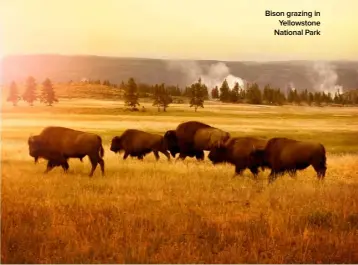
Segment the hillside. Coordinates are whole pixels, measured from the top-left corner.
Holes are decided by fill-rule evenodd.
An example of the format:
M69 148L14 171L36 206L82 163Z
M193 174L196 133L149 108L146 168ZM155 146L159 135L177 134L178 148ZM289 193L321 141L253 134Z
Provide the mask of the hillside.
M163 82L169 84L184 86L194 81L201 75L205 75L207 79L217 80L230 74L252 82L257 82L261 87L267 84L284 89L291 85L299 90L303 89L318 90L320 87L327 90L336 91L335 85L341 85L345 91L358 88L358 62L339 62L319 63L307 61L261 62L229 62L209 61L171 61L155 59L122 58L91 56L34 55L33 55L9 56L2 60L2 70L3 84L7 84L13 80L21 82L28 76L32 75L38 80L42 80L48 77L55 82L68 82L69 80L78 81L84 78L108 80L113 83L119 83L133 76L137 81L151 84Z

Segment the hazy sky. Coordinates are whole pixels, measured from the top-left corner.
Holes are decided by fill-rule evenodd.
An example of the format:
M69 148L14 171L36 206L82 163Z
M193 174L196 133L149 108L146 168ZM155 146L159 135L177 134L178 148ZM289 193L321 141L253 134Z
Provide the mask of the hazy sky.
M354 0L268 0L121 0L0 0L0 55L38 53L83 54L135 57L235 60L277 60L300 59L358 59L358 1ZM266 17L265 10L282 11L320 11L322 16L314 18L321 21L321 36L273 36L274 29L299 29L299 27L280 27L278 20L288 18ZM310 19L305 17L294 17L290 20Z

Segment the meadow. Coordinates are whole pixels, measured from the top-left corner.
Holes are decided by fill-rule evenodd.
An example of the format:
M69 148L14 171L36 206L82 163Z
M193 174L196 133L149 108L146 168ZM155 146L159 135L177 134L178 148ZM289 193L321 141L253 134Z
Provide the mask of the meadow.
M358 107L340 107L266 106L205 102L205 107L196 112L185 104L172 104L166 112L159 112L149 103L142 103L147 111L129 112L124 110L122 101L83 99L62 99L55 107L38 106L30 107L22 104L16 108L7 103L2 105L1 134L1 263L358 263ZM325 145L327 152L327 173L323 182L319 182L312 167L298 173L296 178L291 178L287 175L277 179L272 185L267 185L269 170L259 173L259 178L256 182L248 170L241 176L233 177L234 167L227 164L215 166L206 158L202 163L188 157L185 161L176 161L172 158L170 162L162 155L159 161L155 161L153 154L148 154L142 162L132 158L123 161L122 156L111 152L109 148L112 137L121 134L125 129L134 128L164 134L165 130L174 129L180 122L197 120L228 131L235 136L255 136L266 137L283 136L297 139L319 141ZM104 141L106 175L102 177L98 167L92 178L87 177L91 166L87 157L82 164L78 159L69 160L70 170L66 175L59 167L44 175L46 163L43 159L37 165L28 154L27 137L37 134L47 125L63 126L98 133Z

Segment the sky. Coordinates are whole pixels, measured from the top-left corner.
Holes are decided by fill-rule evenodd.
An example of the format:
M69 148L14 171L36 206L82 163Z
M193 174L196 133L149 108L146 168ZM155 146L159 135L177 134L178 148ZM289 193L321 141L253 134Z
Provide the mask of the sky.
M259 61L282 60L358 60L358 0L302 0L298 1L278 0L222 0L218 1L198 0L0 0L0 56L15 54L79 54L125 57L138 57L172 59L254 60ZM319 11L321 16L310 19L306 17L292 17L291 20L320 20L321 26L312 28L321 30L321 36L273 36L274 29L297 30L301 27L283 27L279 25L279 19L288 19L284 17L265 17L265 10L280 11Z

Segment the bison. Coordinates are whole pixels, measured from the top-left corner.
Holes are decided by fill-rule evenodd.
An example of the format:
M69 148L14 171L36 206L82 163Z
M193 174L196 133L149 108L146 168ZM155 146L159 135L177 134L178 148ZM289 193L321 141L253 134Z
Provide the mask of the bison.
M29 155L34 158L36 163L40 157L48 160L47 169L46 167L45 174L57 166L62 166L65 172L68 170L69 166L67 160L70 158L78 158L82 161L83 157L88 156L92 166L89 176L92 176L98 164L100 165L102 174L104 176L104 162L103 158L104 154L101 137L95 134L71 129L63 127L50 126L43 129L39 135L31 136L28 139L29 151Z
M168 149L173 158L175 158L176 154L179 153L180 153L180 149L178 143L175 130L170 130L165 133L164 137L166 141ZM202 151L195 151L191 152L187 152L186 155L190 157L196 157L197 160L201 160L204 159L204 152Z
M260 160L254 158L251 154L255 148L264 148L268 140L264 139L251 137L236 137L234 138L230 138L223 146L213 148L210 152L208 156L209 160L215 165L216 164L228 162L229 163L235 165L235 175L240 175L247 167L251 171L255 178L257 178L258 172L259 167L264 167Z
M164 137L160 135L134 129L128 129L120 136L115 136L112 140L110 150L115 153L119 152L124 150L124 154L123 158L124 160L130 155L134 157L138 157L141 161L145 155L153 151L153 152L157 161L159 157L158 151L162 153L170 160L170 155L167 150L167 147L164 140Z
M169 151L173 154L179 151L180 155L178 159L184 160L187 156L196 156L197 159L200 160L204 159L204 150L210 150L215 147L221 146L223 144L230 138L230 134L222 130L200 122L196 121L190 121L179 124L174 133L173 131L167 131L164 137L166 141Z
M297 170L302 170L312 165L316 172L318 179L322 179L325 177L326 169L326 153L325 148L321 143L313 142L301 141L285 138L276 137L269 140L264 148L260 147L254 149L252 153L253 158L261 161L263 165L271 169L269 177L269 183L273 182L277 177L287 172L292 176L295 176Z

